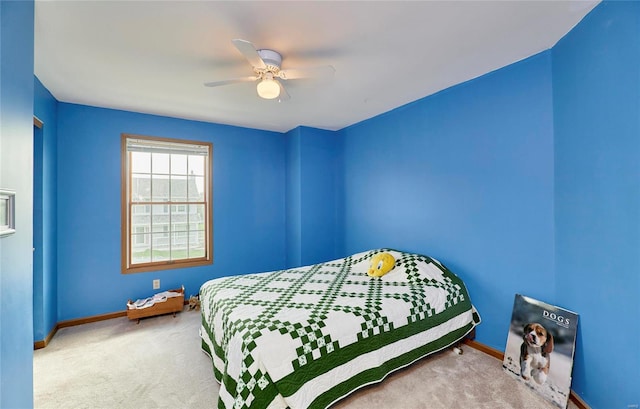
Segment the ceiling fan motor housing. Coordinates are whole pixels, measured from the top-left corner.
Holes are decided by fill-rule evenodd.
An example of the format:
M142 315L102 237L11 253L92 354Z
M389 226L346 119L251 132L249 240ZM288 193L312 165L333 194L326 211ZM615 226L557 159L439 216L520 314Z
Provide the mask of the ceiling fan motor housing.
M281 69L282 58L281 54L275 51L267 49L261 49L256 51L267 66L267 70L276 72Z

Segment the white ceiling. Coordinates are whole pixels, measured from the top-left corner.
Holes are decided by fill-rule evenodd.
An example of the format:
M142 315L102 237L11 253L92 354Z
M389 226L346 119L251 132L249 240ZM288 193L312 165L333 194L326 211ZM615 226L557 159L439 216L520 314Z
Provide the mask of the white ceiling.
M35 1L35 74L58 101L283 132L301 125L324 129L337 130L533 55L550 48L598 4L599 0L545 1L269 1ZM257 97L254 83L242 83L213 88L204 87L202 83L252 75L252 67L230 41L237 38L250 41L258 48L271 48L283 54L282 69L332 64L336 75L331 81L291 80L285 84L292 99L282 102Z

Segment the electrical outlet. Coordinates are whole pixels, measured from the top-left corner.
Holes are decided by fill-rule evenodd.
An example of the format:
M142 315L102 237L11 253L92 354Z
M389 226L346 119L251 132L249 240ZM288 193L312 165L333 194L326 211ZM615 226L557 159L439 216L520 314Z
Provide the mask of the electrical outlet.
M160 279L154 279L153 282L153 289L159 289L160 287Z

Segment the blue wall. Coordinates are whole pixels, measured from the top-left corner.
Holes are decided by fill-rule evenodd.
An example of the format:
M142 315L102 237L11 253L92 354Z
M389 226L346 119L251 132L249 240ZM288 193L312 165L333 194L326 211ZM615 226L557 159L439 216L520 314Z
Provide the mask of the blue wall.
M303 265L301 259L302 230L301 187L301 158L300 154L301 144L301 128L298 127L290 131L285 134L286 142L286 250L286 267L294 267Z
M595 408L621 408L640 403L640 305L638 299L640 289L640 2L607 2L600 5L553 48L553 71L556 185L556 281L559 301L580 313L578 348L574 369L573 389Z
M36 77L34 82L34 113L44 124L42 129L34 129L34 249L34 341L44 340L53 329L57 321L57 108L58 102Z
M304 127L300 129L302 143L300 152L301 162L301 192L302 234L301 243L302 265L313 264L337 258L339 253L340 234L343 230L339 218L340 206L343 195L343 165L341 144L343 138L342 133Z
M478 330L478 341L503 351L514 293L521 293L579 312L580 319L573 388L592 408L622 408L639 403L640 356L636 335L640 329L640 251L640 2L603 2L551 50L345 129L345 253L384 246L426 253L440 259L464 278L484 321Z
M478 329L478 341L500 350L504 349L515 292L554 303L553 191L553 154L551 53L545 52L526 60L345 129L345 230L346 254L378 247L388 247L427 254L438 259L465 279L484 322Z
M0 238L0 408L30 408L33 404L32 378L33 336L33 310L32 306L33 288L32 250L33 240L33 167L31 159L33 155L33 103L34 1L0 1L0 188L14 190L16 206L15 221L17 230L14 234Z
M337 258L342 247L341 235L342 229L340 214L343 194L343 177L341 147L342 133L305 127L299 127L286 134L287 144L287 263L288 267L313 264Z
M192 121L60 103L58 109L58 321L124 310L127 299L140 298L152 294L152 279L160 278L162 291L184 284L188 295L197 293L203 281L220 276L283 268L285 264L285 141L283 134ZM214 262L212 266L123 275L120 271L120 191L121 175L120 140L122 132L136 134L213 142Z

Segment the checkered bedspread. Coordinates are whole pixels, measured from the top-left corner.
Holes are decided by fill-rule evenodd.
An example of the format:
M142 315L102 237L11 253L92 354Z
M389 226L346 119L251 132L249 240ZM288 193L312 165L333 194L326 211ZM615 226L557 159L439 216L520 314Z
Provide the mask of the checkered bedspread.
M218 408L324 408L362 386L380 381L389 373L456 342L477 325L480 319L471 303L463 282L441 264L430 257L384 249L379 249L324 263L281 271L219 278L207 282L201 287L202 319L201 333L203 350L211 356L216 379L220 382ZM389 251L396 259L395 268L381 278L371 278L366 273L371 257L383 251Z

